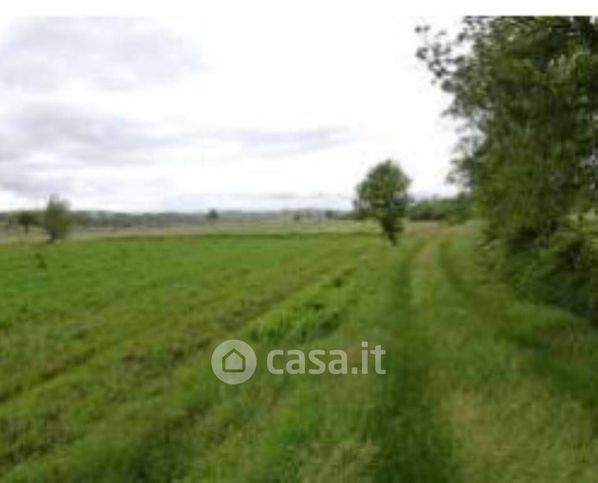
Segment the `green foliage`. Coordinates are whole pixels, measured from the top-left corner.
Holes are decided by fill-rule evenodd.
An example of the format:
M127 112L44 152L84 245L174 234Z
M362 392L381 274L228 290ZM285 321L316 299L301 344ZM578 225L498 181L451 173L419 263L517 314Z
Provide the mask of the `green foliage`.
M580 314L598 324L598 254L592 245L592 241L585 232L572 226L560 228L548 241L528 250L515 253L502 251L499 255L503 257L503 268L512 278L523 293L560 305Z
M16 223L20 225L23 229L25 233L29 232L31 226L38 224L38 219L36 213L29 211L22 211L18 213L15 218Z
M401 218L405 215L408 201L407 192L410 182L409 178L405 175L401 168L391 160L386 160L370 170L365 179L357 187L357 197L355 201L355 207L358 214L362 217L371 217L378 221L385 235L392 244L396 244L398 234L402 229Z
M220 217L219 213L214 209L210 209L207 214L206 216L207 220L213 222L217 221Z
M432 36L428 27L419 28L426 44L417 53L426 62L443 89L454 97L449 113L464 121L464 133L460 145L460 155L454 162L453 179L470 188L488 223L488 234L503 245L508 255L529 261L528 267L520 260L517 265L522 270L538 269L534 252L538 250L544 252L543 264L560 266L559 276L567 278L583 277L585 272L577 265L559 265L558 260L548 260L549 254L559 257L552 249L561 244L559 233L567 229L572 215L598 205L598 152L596 142L598 91L598 20L587 17L466 17L461 31L453 40L442 33ZM548 287L538 288L533 292L548 292ZM538 277L550 285L559 282Z
M472 217L473 213L472 200L468 195L462 193L455 197L451 198L431 198L412 201L408 206L407 211L407 217L413 221L445 221L452 224L464 222Z
M438 36L418 52L425 59L445 90L454 95L450 113L465 121L468 131L461 143L462 156L455 161L454 177L471 186L496 235L510 243L533 243L536 238L551 236L581 197L596 200L598 161L596 157L594 113L598 111L598 99L590 94L592 86L598 87L598 24L591 18L545 17L466 18L461 32L453 42Z
M57 195L52 195L49 200L44 215L43 222L43 226L48 235L50 242L53 242L65 238L71 229L73 224L73 218L71 214L68 202L59 198Z

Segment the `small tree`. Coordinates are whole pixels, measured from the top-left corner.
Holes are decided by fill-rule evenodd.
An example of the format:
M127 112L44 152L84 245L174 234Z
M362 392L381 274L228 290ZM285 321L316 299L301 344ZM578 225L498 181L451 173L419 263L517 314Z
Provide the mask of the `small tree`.
M30 227L36 224L37 220L36 216L33 212L29 211L22 211L17 214L16 219L17 224L21 226L25 233L29 233Z
M380 225L384 234L394 246L397 241L397 235L402 229L401 218L405 216L408 200L407 192L410 181L399 166L389 159L371 169L364 180L357 187L357 197L355 201L356 211L360 217L367 217L376 219Z
M51 243L64 238L68 233L72 227L73 221L70 211L69 203L65 200L60 199L57 195L52 195L49 200L44 215L43 226L49 236L49 240Z
M219 218L219 213L214 209L210 209L207 214L207 217L208 221L214 222L218 220Z

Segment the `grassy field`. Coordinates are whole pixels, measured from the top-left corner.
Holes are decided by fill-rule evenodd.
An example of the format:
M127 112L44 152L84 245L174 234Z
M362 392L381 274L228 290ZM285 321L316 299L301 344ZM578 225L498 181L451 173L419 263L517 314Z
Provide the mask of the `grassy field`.
M308 219L297 222L287 219L264 219L257 221L250 219L244 220L221 220L212 223L207 222L191 225L177 224L170 226L145 227L141 226L127 228L123 227L113 228L94 228L75 226L73 231L68 237L72 240L93 240L97 239L165 237L201 235L259 235L333 233L377 233L377 227L374 222L368 221L342 220ZM42 243L48 239L47 235L42 228L35 226L30 229L29 233L24 233L22 229L14 227L10 228L0 226L0 244L29 243Z
M594 482L598 473L598 336L584 321L553 308L519 301L477 262L476 225L453 228L422 224L410 228L398 247L390 247L374 234L349 232L192 236L72 241L52 246L12 243L0 248L0 476L10 482L256 481L543 482ZM224 385L211 373L210 356L215 345L234 337L251 343L259 358L271 349L346 349L351 363L359 361L361 341L383 345L385 375L272 375L260 364L252 380L237 386Z

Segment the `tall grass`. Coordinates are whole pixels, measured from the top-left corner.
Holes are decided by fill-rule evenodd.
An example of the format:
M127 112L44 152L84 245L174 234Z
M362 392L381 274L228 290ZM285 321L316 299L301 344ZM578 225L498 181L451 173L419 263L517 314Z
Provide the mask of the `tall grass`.
M597 336L585 321L551 307L521 301L478 262L477 227L440 228L429 225L412 227L396 249L370 234L141 239L68 243L49 248L44 254L46 269L38 266L33 245L0 248L1 291L0 472L3 481L75 482L162 481L263 481L593 482L598 469ZM265 354L271 349L346 349L350 367L360 361L360 343L365 340L383 346L385 375L272 375L264 367ZM226 386L211 373L210 352L221 340L240 338L254 346L259 362L255 376L240 386Z

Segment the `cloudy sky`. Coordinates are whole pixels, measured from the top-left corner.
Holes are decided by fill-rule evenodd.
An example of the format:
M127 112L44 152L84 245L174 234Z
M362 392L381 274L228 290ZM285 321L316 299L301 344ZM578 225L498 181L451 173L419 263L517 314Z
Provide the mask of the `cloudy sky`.
M449 101L429 81L429 75L414 55L419 41L413 28L424 20L439 26L453 25L455 19L406 16L390 7L386 8L350 7L341 2L326 2L327 7L269 3L268 9L238 5L234 11L219 2L203 2L196 16L181 18L22 17L0 21L0 210L43 205L49 195L55 192L70 200L74 208L140 211L167 210L194 211L210 208L257 209L300 207L349 208L355 185L372 165L388 157L398 160L413 180L412 192L419 195L444 194L454 191L444 183L456 135L452 123L440 116Z

